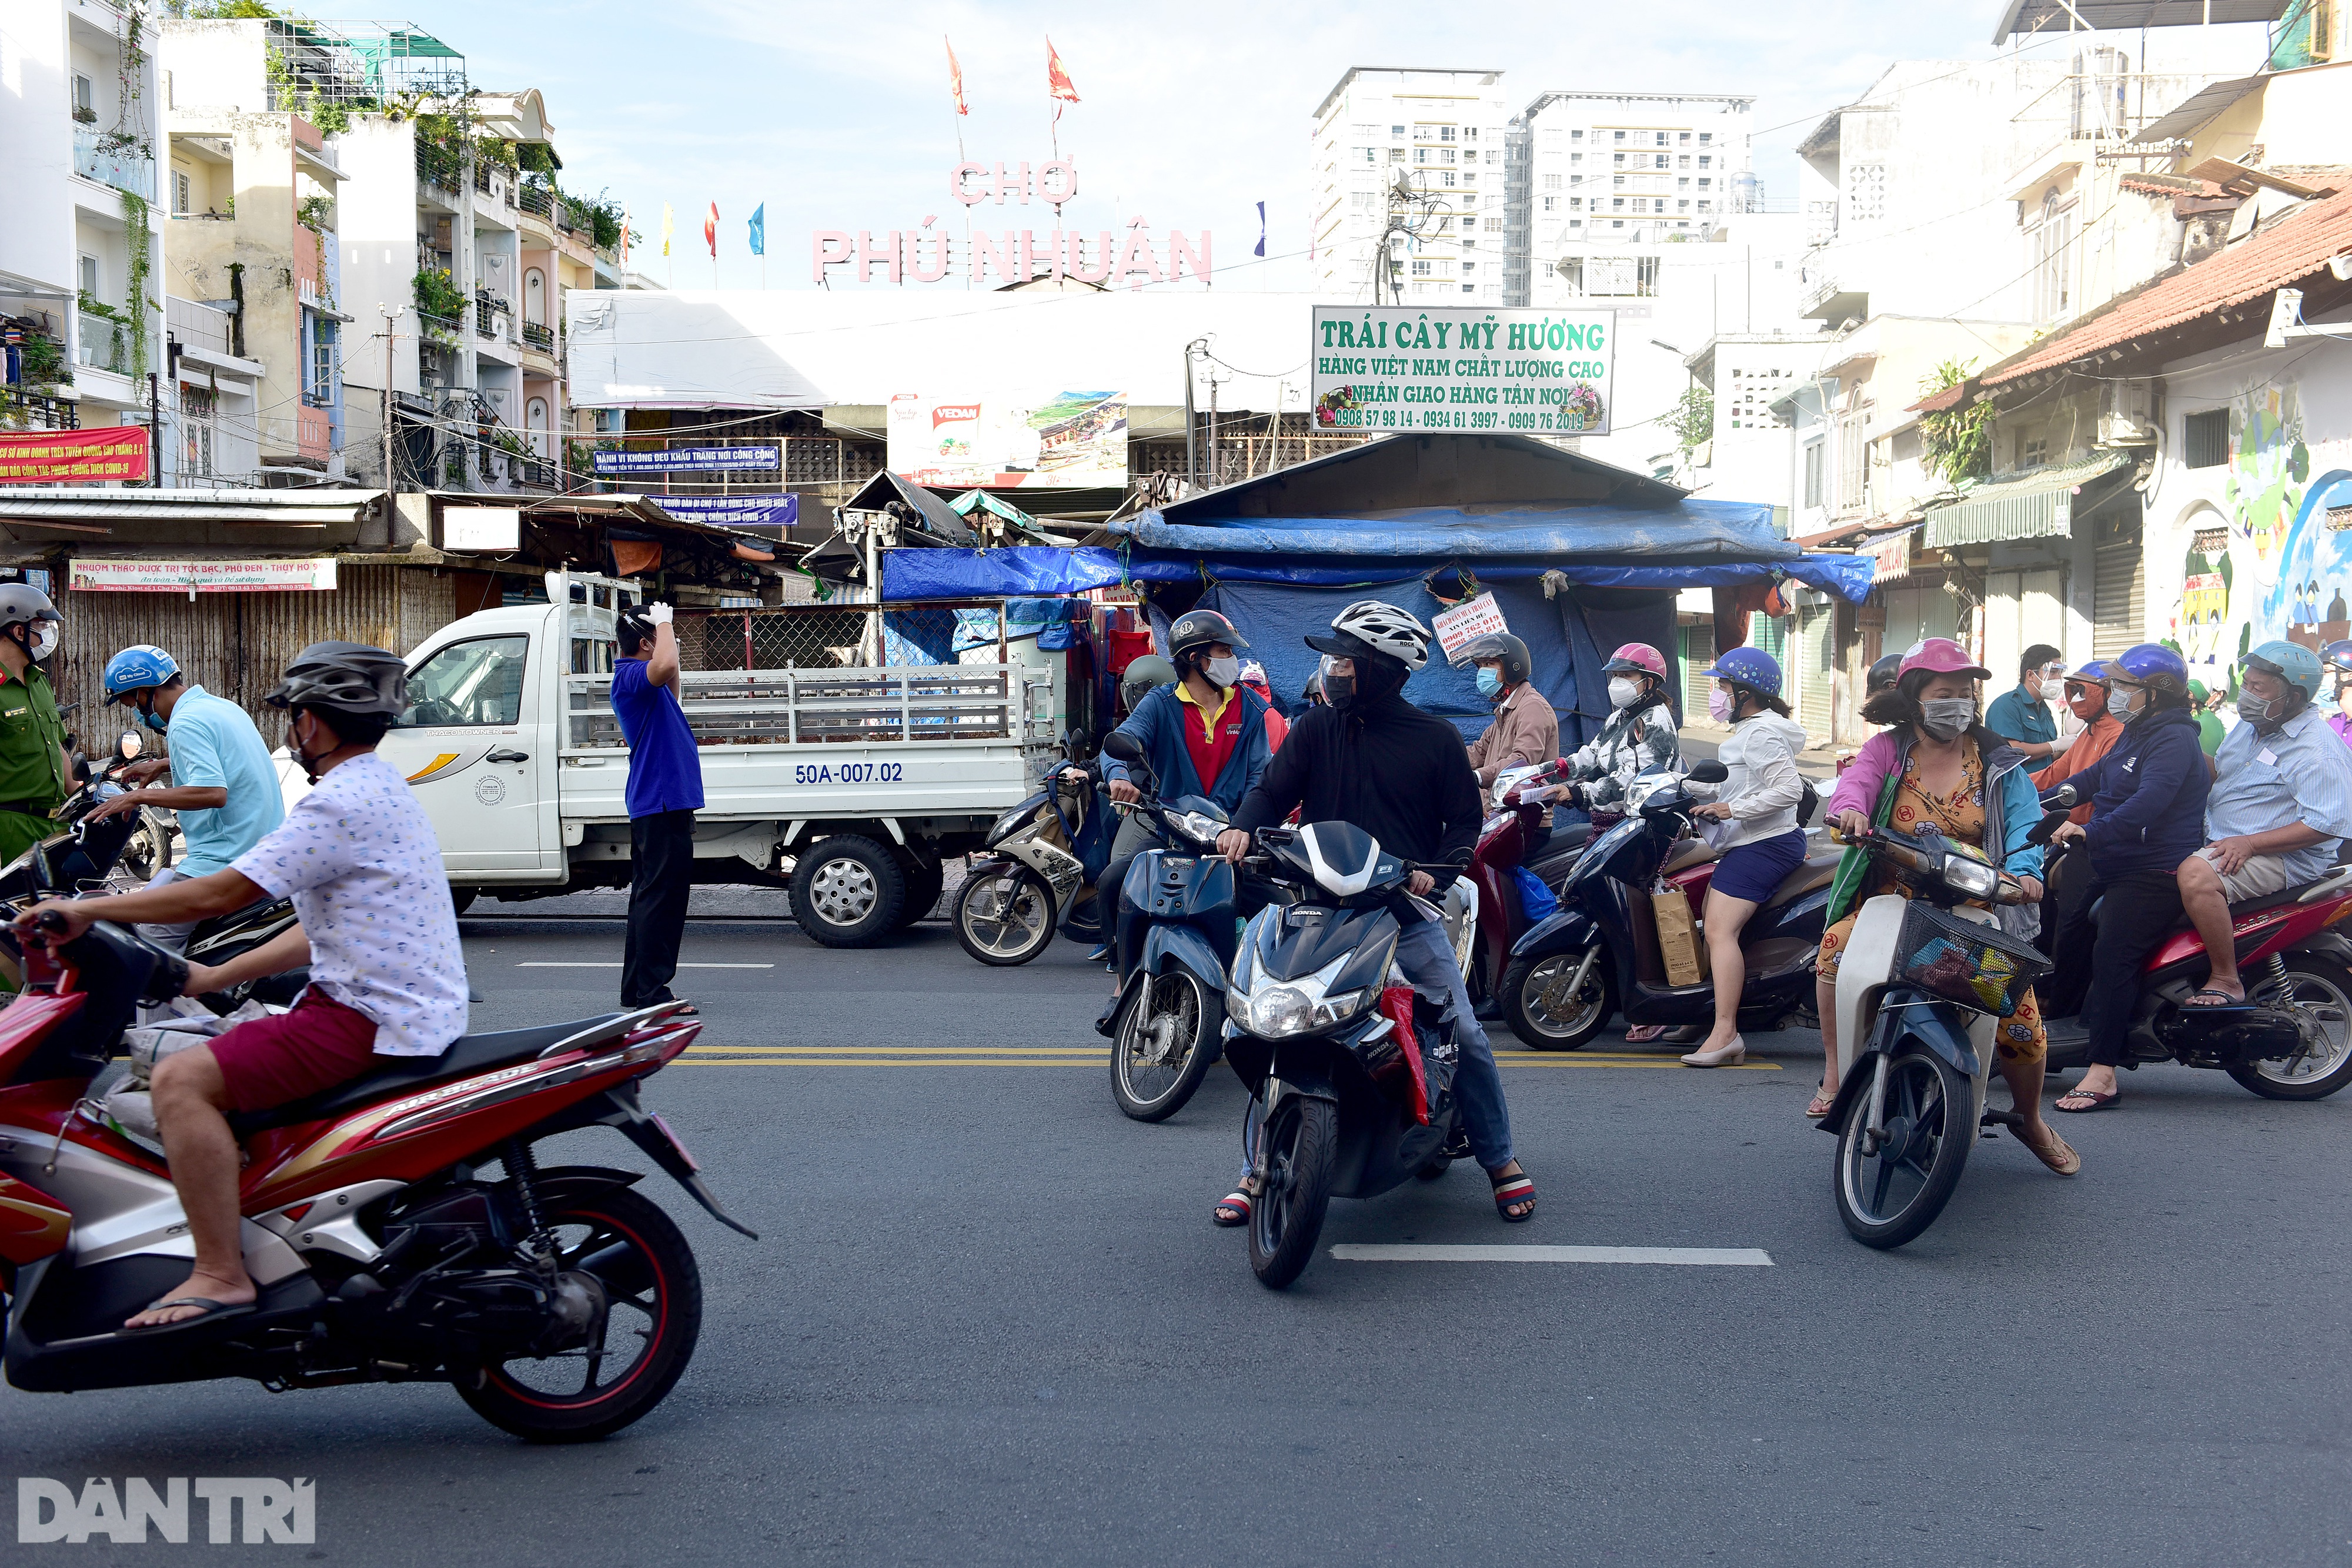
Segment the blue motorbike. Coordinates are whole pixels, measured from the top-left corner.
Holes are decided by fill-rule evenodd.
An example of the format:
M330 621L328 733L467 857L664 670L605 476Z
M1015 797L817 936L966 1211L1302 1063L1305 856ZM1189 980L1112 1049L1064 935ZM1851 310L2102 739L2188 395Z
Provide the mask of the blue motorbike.
M1213 852L1216 839L1230 824L1224 810L1207 799L1190 796L1161 801L1143 751L1130 737L1115 731L1104 739L1103 751L1127 765L1145 797L1129 807L1156 821L1164 846L1136 854L1124 878L1116 931L1119 985L1116 998L1095 1026L1112 1040L1111 1080L1114 1101L1128 1117L1158 1123L1175 1113L1192 1098L1219 1054L1226 977L1237 949L1242 901L1235 868Z

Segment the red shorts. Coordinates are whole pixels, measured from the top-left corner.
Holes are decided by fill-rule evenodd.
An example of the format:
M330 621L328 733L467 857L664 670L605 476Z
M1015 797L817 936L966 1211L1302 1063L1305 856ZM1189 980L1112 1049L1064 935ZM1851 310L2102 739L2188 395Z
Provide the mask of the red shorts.
M373 1020L311 987L304 991L292 1009L283 1014L239 1024L210 1041L209 1050L224 1078L233 1111L251 1113L298 1102L373 1070L379 1062L373 1049L378 1027Z

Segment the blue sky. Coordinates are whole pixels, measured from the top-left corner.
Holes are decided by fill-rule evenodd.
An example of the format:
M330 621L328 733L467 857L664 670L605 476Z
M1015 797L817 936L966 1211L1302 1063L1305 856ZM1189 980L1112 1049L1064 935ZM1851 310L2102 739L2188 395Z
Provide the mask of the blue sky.
M1048 29L1083 100L1063 115L1060 145L1080 162L1082 192L1066 214L1071 226L1213 229L1221 286L1274 289L1304 287L1306 141L1310 112L1350 65L1500 68L1514 102L1548 89L1685 90L1755 96L1758 168L1773 205L1794 195L1793 142L1828 110L1854 98L1895 58L1989 58L1996 5L1896 5L1820 0L1801 7L1730 0L1604 7L1357 3L1318 7L1201 0L1155 10L1004 3L778 4L744 0L481 4L406 0L404 16L464 51L478 87L542 90L570 188L625 200L642 234L657 236L662 203L677 210L676 286L710 287L701 216L714 199L721 214L718 283L759 287L761 266L747 252L745 219L765 203L769 287L809 287L812 230L914 228L929 214L961 223L946 179L959 157L941 36L953 39L972 111L960 122L969 157L1009 163L1049 155L1044 42ZM2259 30L2215 28L2207 43L2215 70L2252 69L2259 61ZM1258 200L1268 204L1268 263L1227 272L1252 258ZM339 0L316 15L385 17L387 9ZM2171 29L2161 54L2177 57L2196 30ZM662 278L657 237L635 261ZM1024 209L989 207L999 228ZM1034 207L1034 227L1052 227L1051 209ZM2063 58L2063 40L2035 52Z

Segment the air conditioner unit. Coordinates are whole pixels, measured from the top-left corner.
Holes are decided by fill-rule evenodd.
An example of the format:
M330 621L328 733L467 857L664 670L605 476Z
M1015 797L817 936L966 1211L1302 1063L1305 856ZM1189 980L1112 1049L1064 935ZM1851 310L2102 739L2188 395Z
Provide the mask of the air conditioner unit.
M2097 440L2101 446L2150 445L2158 440L2154 383L2146 379L2106 382L2102 383Z

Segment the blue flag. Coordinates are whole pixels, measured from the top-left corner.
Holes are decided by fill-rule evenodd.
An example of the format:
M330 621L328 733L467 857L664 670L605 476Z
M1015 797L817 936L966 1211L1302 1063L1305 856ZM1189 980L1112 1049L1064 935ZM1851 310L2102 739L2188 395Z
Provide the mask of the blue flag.
M1262 201L1255 204L1260 222L1260 235L1254 251L1256 256L1263 258L1265 254L1265 204Z
M753 256L764 256L764 205L762 202L749 220L750 249Z

